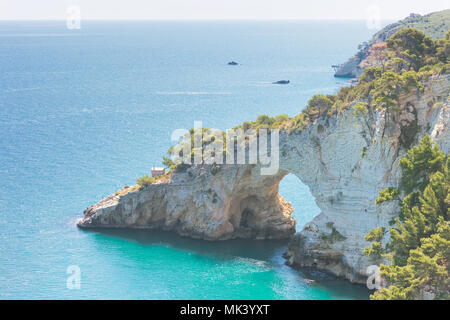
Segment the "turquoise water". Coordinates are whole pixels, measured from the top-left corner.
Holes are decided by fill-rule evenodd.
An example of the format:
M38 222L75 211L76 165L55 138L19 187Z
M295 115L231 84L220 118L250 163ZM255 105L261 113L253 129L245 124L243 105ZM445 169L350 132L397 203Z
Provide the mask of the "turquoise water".
M131 185L153 165L157 165L170 145L170 134L175 128L192 128L194 120L201 120L206 127L225 129L263 113L271 115L282 113L294 115L300 112L310 96L316 93L334 93L346 81L333 78L330 66L346 60L361 42L369 38L373 31L367 29L364 22L275 22L84 22L81 30L66 30L64 22L0 22L0 299L130 298L135 299L205 299L221 298L238 299L342 299L367 298L367 290L317 273L305 274L285 266L281 256L287 246L285 242L249 241L205 242L181 238L173 234L150 231L81 231L74 226L87 206L126 184ZM295 176L288 176L281 182L280 193L293 203L299 229L319 212L307 188ZM78 265L81 271L81 289L69 290L66 286L68 265ZM267 83L283 79L292 80L289 86L277 86ZM236 68L225 65L232 59L242 64ZM313 286L305 282L309 277L317 280Z

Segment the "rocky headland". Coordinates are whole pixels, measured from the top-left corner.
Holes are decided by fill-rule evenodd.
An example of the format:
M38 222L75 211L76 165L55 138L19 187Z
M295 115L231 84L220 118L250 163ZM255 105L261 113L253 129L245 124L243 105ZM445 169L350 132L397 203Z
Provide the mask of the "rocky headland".
M375 200L380 189L398 186L400 177L399 160L406 151L403 140L406 130L412 126L417 129L407 144L413 144L426 134L430 135L446 154L450 150L449 105L450 75L430 77L423 91L413 90L399 98L400 110L395 117L387 119L385 110L380 110L363 118L355 116L354 110L350 108L337 115L319 118L304 129L280 132L280 168L275 175L260 175L260 165L211 165L203 164L178 167L169 174L167 179L141 188L132 187L124 188L84 210L84 218L77 223L80 228L124 228L173 230L184 236L208 240L223 240L237 238L272 239L291 238L286 255L288 265L300 267L314 267L325 270L354 282L363 282L366 278L366 267L373 263L363 255L363 250L368 244L363 237L374 227L388 226L390 220L398 214L398 204L390 203L376 207ZM300 232L295 235L295 222L291 215L293 207L278 194L279 183L288 172L294 174L309 187L321 212Z
M443 38L445 34L450 28L450 9L432 13L423 16L416 14L412 14L404 19L386 26L376 33L374 35L371 40L360 45L358 52L346 62L339 65L335 72L335 77L354 78L358 78L367 66L377 66L376 49L377 45L383 44L386 40L397 32L403 29L412 27L421 31L428 36L434 39L438 39Z

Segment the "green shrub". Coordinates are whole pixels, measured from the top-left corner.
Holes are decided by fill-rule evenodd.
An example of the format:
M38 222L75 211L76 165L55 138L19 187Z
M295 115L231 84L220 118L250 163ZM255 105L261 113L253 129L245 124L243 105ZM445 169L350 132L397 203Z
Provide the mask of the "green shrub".
M359 102L357 102L354 107L353 115L358 118L366 116L368 113L367 103Z
M145 187L149 186L154 183L154 178L146 174L146 175L143 176L137 179L137 184L141 187Z

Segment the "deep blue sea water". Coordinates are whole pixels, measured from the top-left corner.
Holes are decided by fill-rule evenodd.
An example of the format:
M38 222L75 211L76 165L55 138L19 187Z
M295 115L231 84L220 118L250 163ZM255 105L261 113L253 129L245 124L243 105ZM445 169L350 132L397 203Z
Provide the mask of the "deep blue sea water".
M38 298L43 299L93 298L171 299L364 299L369 296L364 288L318 274L306 274L285 266L282 256L287 244L281 241L243 241L205 242L183 238L170 233L150 231L81 231L74 226L87 206L127 184L131 185L154 165L158 165L171 143L170 134L175 128L192 128L194 120L202 120L205 127L226 129L264 113L271 115L286 113L292 116L301 111L309 97L316 93L334 93L347 81L333 78L332 64L343 62L355 52L358 44L368 39L374 31L366 29L364 21L329 21L129 22L82 22L81 30L66 30L64 22L0 22L0 299ZM293 203L299 230L319 212L307 188L294 176L288 176L281 182L280 193ZM67 268L75 264L81 269L81 289L72 291L66 287ZM289 79L292 83L284 86L267 84L280 79ZM240 66L227 66L230 60L239 61ZM312 286L306 282L309 277L318 280Z

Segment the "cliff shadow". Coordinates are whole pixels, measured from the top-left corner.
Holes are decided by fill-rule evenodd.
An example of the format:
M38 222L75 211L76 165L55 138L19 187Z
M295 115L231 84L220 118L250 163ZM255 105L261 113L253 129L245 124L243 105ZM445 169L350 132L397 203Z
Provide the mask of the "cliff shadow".
M149 230L129 229L110 229L96 228L81 231L95 234L94 238L112 237L136 242L145 246L168 246L177 250L192 252L199 255L225 259L237 257L241 257L267 261L271 260L273 257L282 255L286 249L289 240L263 240L241 239L214 241L199 240L181 236L174 232L153 229Z

